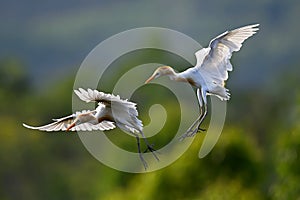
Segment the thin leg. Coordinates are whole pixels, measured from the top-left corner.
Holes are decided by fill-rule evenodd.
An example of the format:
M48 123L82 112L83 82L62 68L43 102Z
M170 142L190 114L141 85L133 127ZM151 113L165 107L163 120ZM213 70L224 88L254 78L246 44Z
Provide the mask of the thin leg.
M139 155L140 159L142 162L144 166L144 167L146 171L148 167L147 163L143 157L143 155L141 151L140 142L140 140L139 135L127 127L125 126L127 125L117 122L116 125L121 129L129 132L136 137L138 150Z
M147 153L149 150L149 148L146 148L143 153ZM149 145L151 146L151 148L155 149L153 147L156 145L154 144Z
M198 118L196 120L186 132L185 134L184 134L179 138L180 140L181 141L187 137L189 137L193 136L199 131L205 131L205 130L200 128L200 126L202 123L207 114L207 106L206 91L202 89L200 90L198 87L197 91L197 95L200 108L200 114ZM203 111L202 109L204 109L204 113ZM204 103L204 107L203 105Z
M179 137L180 142L181 141L185 139L186 137L190 137L188 136L192 134L196 131L198 130L196 129L200 126L200 122L203 116L202 112L202 108L200 108L201 111L199 116L189 128L183 135Z
M207 104L206 93L206 91L202 89L200 90L198 87L197 92L197 96L200 108L200 114L201 112L200 117L201 115L200 120L199 122L198 120L198 124L197 129L199 131L205 131L205 129L200 128L200 126L204 118L203 117L203 103L205 106L204 106L204 115L206 115L206 111L205 109L208 109L205 107ZM194 129L193 133L195 131Z
M192 136L196 134L198 130L204 130L200 128L200 126L205 118L207 114L207 95L205 89L204 91L202 87L201 91L201 95L203 99L204 108L204 112L202 117L199 122L199 124L197 128L197 130L196 132L195 132L191 134ZM200 90L198 88L197 93L198 99L200 95Z
M201 92L202 91L198 88L196 93L197 95L197 97L199 105L200 111L200 115L198 117L188 129L179 139L181 141L183 140L191 134L192 134L196 131L196 127L199 127L200 125L199 121L200 122L203 116L203 102Z
M140 159L142 162L144 166L145 170L147 170L148 166L146 161L145 161L141 152L140 144L140 140L138 136L136 136L137 141L138 151Z
M201 125L207 114L207 105L205 105L204 108L204 113L202 117L199 122L199 124L197 128L198 129L194 129L196 130L187 136L190 137L191 137L195 135L199 130L204 130L200 128Z
M152 147L155 145L152 144L151 146L144 134L143 131L140 131L141 134L147 146L146 152L148 149L153 155L158 162L159 160L159 159L157 155L155 153L156 150Z
M201 119L203 114L202 111L202 107L200 107L200 115L199 116L193 123L186 132L187 133L192 132L197 125L198 128L198 124Z
M200 128L200 126L205 118L207 114L207 100L206 91L202 89L201 90L201 95L203 100L204 106L204 112L199 122L199 124L197 128L198 129L193 130L195 131L191 133L187 136L189 137L192 137L193 136L197 133ZM197 94L199 96L198 92L200 91L198 89Z

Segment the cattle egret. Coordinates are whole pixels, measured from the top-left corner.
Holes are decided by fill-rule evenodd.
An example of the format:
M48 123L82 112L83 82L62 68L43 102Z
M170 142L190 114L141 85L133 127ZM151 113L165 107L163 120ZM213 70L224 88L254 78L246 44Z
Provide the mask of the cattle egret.
M54 119L54 122L44 126L36 127L30 126L23 123L23 126L30 129L34 129L44 131L75 131L110 130L115 128L116 126L123 130L132 134L136 137L139 155L140 158L146 171L147 167L147 163L144 159L141 151L139 134L142 136L147 146L147 150L150 150L156 159L159 160L154 151L155 151L149 143L146 138L143 132L143 126L142 121L137 118L138 112L136 108L136 104L127 100L122 100L118 95L106 94L105 93L90 89L85 90L81 88L77 89L79 90L74 90L75 94L82 100L86 102L97 102L98 104L97 108L91 111L87 110L80 111L68 116L58 119Z
M236 30L226 31L210 41L208 48L203 48L195 53L196 59L197 60L196 65L180 73L176 73L172 67L168 66L162 66L156 69L153 74L145 83L149 83L153 79L163 76L167 76L172 80L183 82L186 82L197 88L197 94L200 110L200 114L196 121L190 126L186 133L181 136L182 139L193 136L200 130L204 130L199 127L207 114L207 95L212 95L216 96L222 100L229 100L230 97L229 90L225 88L225 82L228 78L228 72L233 70L230 60L232 52L239 51L242 46L242 43L248 38L255 34L259 29L259 24L254 24L235 29Z

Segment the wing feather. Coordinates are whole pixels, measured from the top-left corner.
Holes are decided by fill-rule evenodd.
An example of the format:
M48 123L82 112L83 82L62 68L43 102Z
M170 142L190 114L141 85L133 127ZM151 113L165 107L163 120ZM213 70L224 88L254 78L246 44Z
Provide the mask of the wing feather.
M95 90L89 89L85 90L81 88L74 90L74 91L77 96L83 101L88 102L98 102L99 105L103 104L106 106L112 107L111 108L114 120L125 125L133 127L137 130L142 130L143 125L141 121L137 118L138 116L138 112L136 108L136 104L127 100L128 99L125 100L121 99L119 95L108 94Z
M259 29L259 24L253 24L255 25L250 25L235 29L230 31L226 31L210 41L208 48L204 48L195 53L197 60L196 66L200 71L203 75L203 77L207 77L211 79L215 82L219 84L223 84L228 78L228 71L232 71L232 64L230 63L230 59L232 55L232 52L239 51L242 46L242 43L248 38L255 34Z
M58 129L57 127L61 128L58 130L65 130L68 125L70 125L74 120L76 116L74 114L72 115L71 115L64 117L60 119L54 119L54 122L43 126L33 127L35 126L30 126L26 124L23 124L24 127L31 129L45 131L57 131Z
M87 110L83 110L85 111L77 112L74 114L58 119L54 119L54 122L43 126L33 127L35 126L30 126L26 124L23 124L24 127L31 129L37 130L50 132L53 131L64 131L73 123L75 119L79 114L83 114L89 112L91 112ZM100 130L104 131L105 130L110 130L115 128L115 126L113 122L104 121L98 124L85 123L77 125L71 129L69 130L72 131L85 131Z
M131 105L131 106L135 106L135 103L131 102L126 99L126 100L121 99L119 95L107 94L102 92L96 91L98 90L93 90L89 88L86 90L79 88L78 90L74 90L75 94L83 101L88 102L86 103L93 102L98 102L104 103L104 104L113 102L116 103L122 104L126 106Z

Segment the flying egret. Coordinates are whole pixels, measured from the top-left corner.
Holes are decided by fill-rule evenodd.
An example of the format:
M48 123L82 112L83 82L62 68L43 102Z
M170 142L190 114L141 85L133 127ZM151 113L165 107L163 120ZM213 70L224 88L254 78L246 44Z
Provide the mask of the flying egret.
M147 146L147 150L150 150L155 158L159 160L153 149L152 145L150 145L143 132L143 126L142 121L137 118L138 112L136 108L136 104L127 100L120 99L119 95L105 94L105 93L90 89L85 90L81 88L77 89L79 90L74 90L75 94L83 101L87 102L97 102L98 104L97 108L91 111L87 110L80 111L68 116L58 119L54 119L53 118L54 122L44 126L36 127L30 126L23 123L23 126L30 129L34 129L44 131L75 131L110 130L115 128L116 126L123 130L132 134L136 137L138 149L139 156L146 170L148 166L142 155L140 145L140 141L139 134L141 135L145 142Z
M248 38L255 34L259 29L259 24L252 24L254 25L249 25L229 31L223 33L211 40L207 48L203 48L195 53L196 59L197 60L196 65L180 73L176 73L172 67L168 66L162 66L156 69L153 74L145 83L149 83L153 79L163 76L167 76L172 80L183 82L186 82L197 88L197 96L200 108L200 114L196 121L190 126L186 133L181 136L182 139L193 136L200 130L204 130L199 127L207 114L207 95L212 95L216 96L222 100L229 100L230 97L229 90L225 88L225 82L228 78L228 71L232 71L233 68L230 62L232 52L239 51L242 46L242 43Z

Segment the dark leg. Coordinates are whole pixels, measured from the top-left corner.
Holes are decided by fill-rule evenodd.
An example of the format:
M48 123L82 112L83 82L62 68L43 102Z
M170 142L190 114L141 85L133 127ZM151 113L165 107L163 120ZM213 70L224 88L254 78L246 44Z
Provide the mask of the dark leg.
M153 155L156 159L158 162L159 160L159 159L157 155L155 153L156 150L153 148L154 144L150 145L150 144L142 131L140 131L141 134L147 146L146 152L149 150Z
M150 151L148 147L147 149L144 149L146 150L142 153L148 153L146 152ZM152 148L156 145L155 144L151 144L150 146L153 150L155 148ZM155 149L155 151L156 151L156 150Z
M129 132L136 137L138 150L139 155L140 159L142 162L145 169L146 171L148 167L147 163L143 157L143 155L141 151L140 143L140 139L138 134L133 131L128 129L129 128L125 126L127 125L120 123L116 123L117 126L123 130L125 130Z
M138 136L136 136L137 141L138 151L140 159L142 162L144 166L145 170L147 170L148 166L146 161L144 159L141 152L140 144L140 140Z
M204 129L199 126L198 128L198 132L202 132L200 131L204 132L207 130L205 129Z

